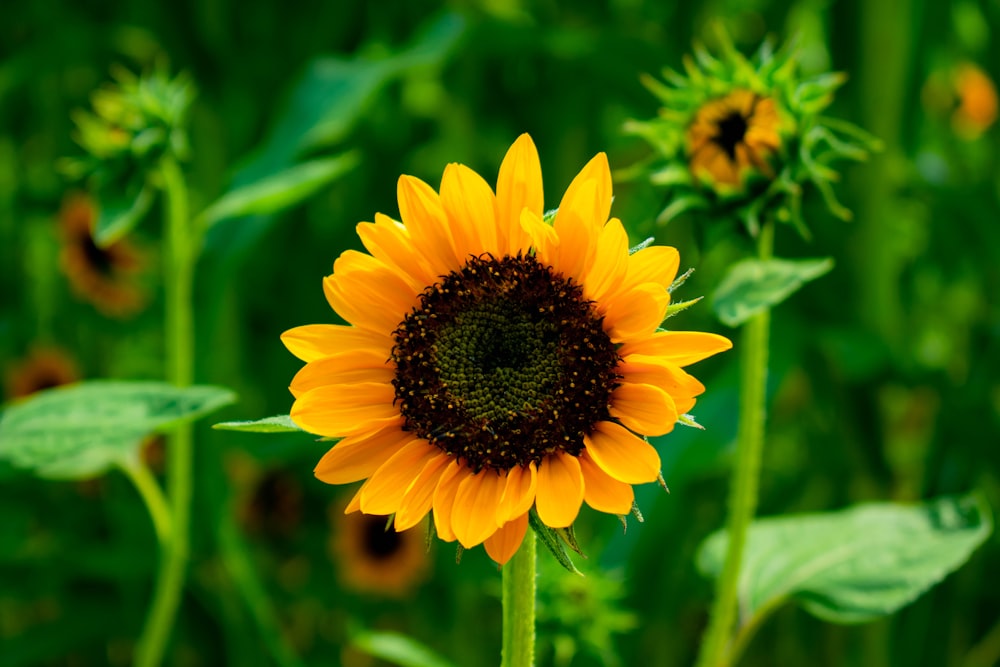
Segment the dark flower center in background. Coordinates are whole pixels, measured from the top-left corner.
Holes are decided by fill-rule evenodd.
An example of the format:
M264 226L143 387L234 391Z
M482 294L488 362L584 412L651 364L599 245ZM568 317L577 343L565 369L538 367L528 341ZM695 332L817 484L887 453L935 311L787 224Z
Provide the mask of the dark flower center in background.
M745 137L748 126L748 120L739 111L733 111L718 122L718 131L713 140L728 156L732 160L736 160L736 147L743 142Z
M87 261L93 270L104 276L112 275L113 259L110 253L106 250L99 247L90 234L84 234L80 236L80 246Z
M397 368L393 384L400 409L406 420L405 427L453 456L462 457L469 468L503 470L539 460L557 449L577 456L583 448L583 438L596 422L609 419L608 402L617 380L616 368L620 357L578 284L554 274L531 256L496 258L485 256L470 259L460 271L452 273L421 294L421 303L397 328L392 356Z
M402 537L400 533L387 527L386 519L382 516L370 516L366 515L363 530L363 551L374 560L381 560L393 557L400 549L402 545Z

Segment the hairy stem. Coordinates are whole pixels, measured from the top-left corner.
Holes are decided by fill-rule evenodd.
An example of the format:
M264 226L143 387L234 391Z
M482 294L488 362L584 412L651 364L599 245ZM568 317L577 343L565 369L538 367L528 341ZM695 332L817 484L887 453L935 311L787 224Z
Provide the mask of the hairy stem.
M534 531L529 528L521 546L502 570L502 596L503 618L502 658L501 667L530 667L534 666L536 565L536 537Z

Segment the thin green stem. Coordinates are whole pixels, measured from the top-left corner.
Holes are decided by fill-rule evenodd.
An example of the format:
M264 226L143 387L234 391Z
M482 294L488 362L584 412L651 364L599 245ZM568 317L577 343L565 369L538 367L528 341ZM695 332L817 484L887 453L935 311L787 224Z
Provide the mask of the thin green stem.
M534 663L536 567L536 537L533 530L529 529L521 546L502 570L503 639L501 667L532 667Z
M766 389L770 311L765 309L744 324L740 349L741 377L736 459L731 474L727 527L729 537L724 565L718 581L708 629L702 643L697 667L724 667L731 664L732 658L730 643L737 605L739 578L747 532L755 514L758 496L759 475L764 439ZM768 221L762 228L758 243L758 257L763 260L771 259L773 247L773 222Z
M161 555L154 595L144 628L138 644L135 664L139 667L154 667L162 663L183 590L189 551L189 531L192 488L192 432L190 424L181 424L168 434L167 449L168 454L167 483L173 526L171 537ZM194 339L192 307L192 287L196 244L191 233L186 186L180 168L172 158L165 158L161 164L166 213L165 312L166 374L168 381L178 386L190 385L193 377Z
M161 487L148 467L136 456L136 460L122 463L119 467L134 485L147 508L151 518L159 547L162 551L171 540L172 524L171 511Z

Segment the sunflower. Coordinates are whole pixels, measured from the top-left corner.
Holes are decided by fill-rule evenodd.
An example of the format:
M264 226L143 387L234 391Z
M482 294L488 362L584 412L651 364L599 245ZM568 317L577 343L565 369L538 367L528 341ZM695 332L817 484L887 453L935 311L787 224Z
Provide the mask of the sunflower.
M60 212L59 217L63 240L60 262L74 292L82 299L91 303L104 314L113 317L126 317L136 314L145 304L146 296L135 280L142 263L140 255L133 245L124 239L102 248L96 244L92 232L96 214L94 203L87 195L77 193L67 196Z
M385 517L356 513L344 515L338 507L330 510L335 532L330 542L331 554L336 562L342 587L356 592L377 594L389 597L405 597L425 578L429 563L424 535L418 530L395 531L389 528Z
M988 129L996 120L998 105L997 90L991 79L982 69L971 63L964 63L956 69L954 76L954 86L959 103L952 116L953 127L961 134L970 138L976 138Z
M687 138L690 169L696 178L716 183L736 186L741 185L746 174L754 170L771 179L775 174L768 161L780 147L781 141L778 133L779 119L774 100L745 89L737 89L725 96L706 102L697 112L687 132Z
M322 283L329 303L350 325L319 324L297 327L282 334L283 343L306 364L292 380L292 420L306 431L341 440L319 461L314 474L325 483L342 484L365 480L345 511L393 516L396 530L410 529L431 511L437 536L469 548L482 543L491 557L502 565L516 552L527 529L530 509L551 528L571 527L584 502L602 512L624 515L633 508L633 485L658 480L660 457L643 436L663 436L695 403L704 386L681 368L731 347L729 340L715 334L658 330L668 308L679 259L676 249L651 245L631 254L622 221L609 217L613 189L606 155L598 153L570 184L550 225L543 213L541 167L533 141L524 134L510 148L500 168L496 194L478 174L459 163L446 167L439 193L417 178L402 175L397 186L402 223L380 214L356 227L368 254L348 249Z
M11 399L25 397L43 390L75 382L80 379L80 373L75 360L62 350L54 347L34 347L23 360L10 366L6 374L6 396Z

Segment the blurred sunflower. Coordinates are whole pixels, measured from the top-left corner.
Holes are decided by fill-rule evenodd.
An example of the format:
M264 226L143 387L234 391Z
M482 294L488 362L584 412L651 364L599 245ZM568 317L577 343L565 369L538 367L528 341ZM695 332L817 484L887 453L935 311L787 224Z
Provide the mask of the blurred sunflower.
M971 140L978 138L996 121L998 113L998 97L996 86L987 73L978 66L970 62L962 62L949 68L938 69L932 73L923 87L922 98L926 109L939 117L950 117L952 128L960 137Z
M8 368L6 374L6 394L9 399L24 397L43 390L75 382L80 379L80 374L76 361L66 352L58 348L38 346L32 349L26 357Z
M89 302L105 315L122 318L133 315L143 308L146 302L146 295L135 280L142 266L142 259L136 248L126 239L121 239L105 247L98 246L93 236L93 228L96 212L94 202L86 194L74 193L66 197L59 215L62 237L61 266L69 281L71 288L78 297Z
M643 437L666 434L691 409L704 386L681 368L731 347L729 340L715 334L657 331L667 312L680 257L674 248L650 245L630 254L627 235L619 219L609 218L613 189L606 155L598 153L571 183L549 225L543 210L541 167L533 141L524 134L510 148L500 168L497 193L477 174L459 163L446 167L439 193L415 177L402 176L397 184L402 223L380 214L356 228L369 254L348 250L338 258L323 287L331 307L351 324L302 326L283 333L282 342L306 364L289 386L296 399L290 417L306 431L343 439L322 458L314 473L331 485L366 480L345 511L391 516L397 530L407 530L431 511L438 536L469 548L482 543L493 559L503 565L521 545L532 506L543 524L553 528L571 527L583 502L600 511L622 515L632 510L634 485L659 479L659 454Z
M774 173L768 161L781 145L778 130L778 114L773 100L744 89L738 89L723 97L711 101L699 108L687 132L689 162L692 173L706 181L736 186L741 184L745 174L754 169L771 178Z
M398 531L390 529L384 517L361 514L344 514L337 508L331 508L331 518L334 524L333 536L330 543L332 555L337 565L341 585L346 589L362 593L372 593L392 597L405 597L425 578L429 566L426 541L421 531L414 530Z

